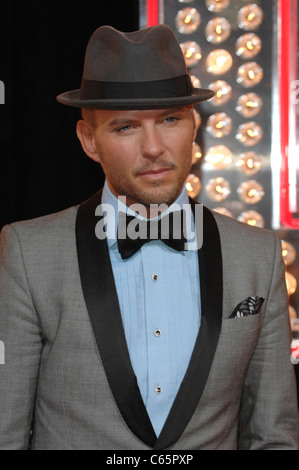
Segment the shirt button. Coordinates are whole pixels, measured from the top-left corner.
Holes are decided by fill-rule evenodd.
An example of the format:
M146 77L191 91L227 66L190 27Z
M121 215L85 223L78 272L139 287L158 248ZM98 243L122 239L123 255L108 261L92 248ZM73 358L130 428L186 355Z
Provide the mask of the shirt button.
M157 274L153 274L152 276L152 280L155 282L159 281L158 280L158 275Z
M154 331L154 333L155 337L159 338L162 334L161 330L157 329Z
M155 388L155 392L158 396L159 395L162 393L162 388L159 386Z

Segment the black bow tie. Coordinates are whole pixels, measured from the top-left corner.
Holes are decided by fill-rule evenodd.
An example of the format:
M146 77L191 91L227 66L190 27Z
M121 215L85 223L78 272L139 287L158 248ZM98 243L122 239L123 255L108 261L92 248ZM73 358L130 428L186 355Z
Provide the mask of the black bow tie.
M135 253L145 244L153 240L160 240L168 246L177 251L183 251L187 248L185 245L187 241L184 235L184 228L185 224L184 211L175 211L158 220L142 220L132 216L130 216L122 212L119 213L118 228L118 249L122 259L128 259Z

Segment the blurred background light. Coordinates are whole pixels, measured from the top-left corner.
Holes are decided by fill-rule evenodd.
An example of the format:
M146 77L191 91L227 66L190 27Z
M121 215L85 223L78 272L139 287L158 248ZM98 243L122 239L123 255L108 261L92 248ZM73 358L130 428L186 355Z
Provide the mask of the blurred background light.
M198 163L201 160L202 156L202 152L199 145L195 142L193 143L192 152L192 165L194 165Z
M218 44L222 43L230 36L231 32L231 25L227 19L221 17L217 17L209 21L206 27L205 32L206 37L207 41L213 44Z
M251 180L241 183L237 190L238 193L241 200L242 200L247 204L255 204L261 201L263 198L265 194L263 186L261 184L254 180Z
M199 78L194 75L190 75L193 87L196 88L201 88L201 83L199 79Z
M199 194L202 188L202 185L200 180L198 176L193 174L190 174L187 179L186 182L186 187L189 197L194 198L196 198Z
M286 284L287 290L289 296L293 295L295 293L297 289L297 283L296 279L292 273L286 271L285 276L286 280Z
M253 152L245 152L247 153L240 154L239 158L236 162L236 166L241 169L241 171L248 175L255 175L261 170L262 164L260 156Z
M225 73L229 71L231 68L233 64L233 60L231 55L227 50L223 49L216 49L209 54L206 61L207 71L212 74L215 75L220 75Z
M205 2L208 9L210 11L214 13L217 13L222 11L227 8L230 4L230 0L206 0Z
M233 216L232 212L227 209L223 207L215 207L217 208L213 208L213 212L214 211L220 214L224 215L228 217L233 218Z
M207 193L211 200L219 202L226 200L230 195L231 193L231 188L230 184L225 178L221 177L217 177L217 178L209 180L209 181L206 188Z
M210 134L217 138L221 138L222 137L230 134L232 130L232 119L225 113L217 113L210 116L207 122L206 129Z
M239 67L237 73L237 83L238 83L246 88L253 87L260 83L263 78L264 74L262 67L255 62L247 62Z
M263 217L259 212L255 211L243 211L238 218L239 221L245 223L249 225L258 227L263 228L265 227L265 221Z
M239 126L237 130L236 139L241 142L244 146L249 147L253 146L260 142L263 136L263 131L260 125L253 121L252 122L248 122Z
M201 60L202 56L202 52L200 47L199 44L194 41L187 41L180 44L182 50L185 58L186 64L188 68L195 66Z
M244 117L248 118L256 116L261 110L262 106L263 106L263 102L260 96L255 93L251 92L240 96L237 101L237 103L236 110Z
M199 115L198 111L194 110L195 120L195 122L197 130L199 129L202 123L202 120L200 114Z
M236 43L236 54L243 59L251 59L255 57L260 51L262 47L262 42L261 40L256 34L252 33L247 33L239 38Z
M191 34L195 32L198 28L201 22L201 17L197 9L195 8L191 8L187 7L182 10L179 11L176 17L176 26L179 32L183 34Z
M294 263L295 260L297 255L295 247L290 243L284 240L281 241L282 247L282 255L284 262L286 266L289 266Z
M226 103L231 99L232 93L232 88L226 81L222 80L218 80L209 84L209 88L213 90L215 93L215 95L209 102L215 106L220 106Z
M238 15L238 27L247 31L251 31L254 30L260 26L263 20L263 11L258 5L254 4L248 4L239 10Z
M232 153L227 147L222 145L218 145L218 146L211 147L208 151L205 157L205 161L213 167L213 168L218 169L223 169L229 166L232 162Z

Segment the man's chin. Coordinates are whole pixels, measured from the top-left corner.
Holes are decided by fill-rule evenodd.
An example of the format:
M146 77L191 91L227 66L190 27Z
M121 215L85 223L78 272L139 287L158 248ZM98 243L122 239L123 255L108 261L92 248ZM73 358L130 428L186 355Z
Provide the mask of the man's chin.
M157 187L150 191L140 191L136 197L135 201L149 208L152 205L160 205L165 204L169 206L177 199L181 192L182 188L177 187L175 188L170 188L168 189L166 188Z

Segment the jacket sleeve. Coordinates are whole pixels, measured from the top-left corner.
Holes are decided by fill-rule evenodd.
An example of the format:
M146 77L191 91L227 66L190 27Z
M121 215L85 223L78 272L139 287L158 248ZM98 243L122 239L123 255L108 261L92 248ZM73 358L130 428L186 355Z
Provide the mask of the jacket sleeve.
M27 450L29 445L30 434L39 369L40 358L42 346L42 337L38 317L34 307L29 288L21 249L17 234L12 226L7 226L1 231L0 242L0 331L1 351L5 354L0 363L0 450Z
M283 450L298 449L299 439L298 410L294 369L291 363L291 339L288 309L288 302L285 279L285 268L281 254L281 242L275 234L274 262L271 273L272 277L260 337L248 369L246 381L243 394L240 417L240 431L239 448L247 450L269 450L279 449Z

